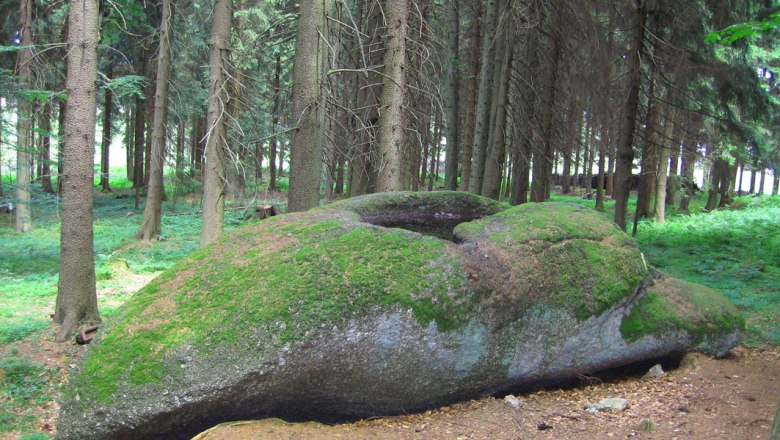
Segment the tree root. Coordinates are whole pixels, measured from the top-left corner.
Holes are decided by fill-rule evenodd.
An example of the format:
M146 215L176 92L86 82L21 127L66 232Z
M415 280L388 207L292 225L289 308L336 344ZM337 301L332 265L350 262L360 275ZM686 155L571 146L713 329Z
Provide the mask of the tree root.
M101 326L101 324L96 324L98 325L94 325L86 327L82 327L76 337L76 342L80 345L84 345L88 344L92 341L98 330Z

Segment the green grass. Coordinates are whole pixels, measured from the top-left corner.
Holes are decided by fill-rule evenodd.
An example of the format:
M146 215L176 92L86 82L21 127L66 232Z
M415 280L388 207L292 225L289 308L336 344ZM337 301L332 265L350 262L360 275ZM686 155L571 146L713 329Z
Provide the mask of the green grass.
M51 322L50 315L54 310L59 269L60 237L60 200L55 196L43 193L37 184L32 186L33 200L33 233L19 234L13 231L12 216L0 216L0 327L0 353L12 351L14 345L27 338L36 338L43 334ZM163 235L159 241L141 244L133 237L141 222L143 211L143 199L139 210L135 210L135 198L116 198L123 194L132 194L129 183L121 179L110 181L114 193L101 194L96 186L94 204L94 229L96 272L99 290L108 289L119 291L124 285L121 270L136 273L156 273L170 267L198 247L201 221L197 205L179 200L174 211L173 200L164 203L162 223ZM4 395L7 383L0 385L0 431L31 432L35 402ZM128 298L130 294L118 294L99 299L100 314L104 317L112 315L119 304ZM50 377L19 360L11 356L0 360L16 369L23 367L35 377ZM226 229L234 229L243 223L240 212L227 211L225 221ZM44 434L38 434L38 438L49 438ZM58 383L55 377L50 383Z
M748 336L745 343L749 345L758 345L765 343L780 345L780 242L780 197L766 197L759 199L745 198L737 201L745 208L738 210L727 210L673 217L663 224L645 222L640 225L637 239L650 264L673 276L706 285L723 293L740 309L747 321Z
M27 431L34 430L37 419L30 407L34 405L43 405L52 399L51 389L56 382L52 380L55 371L46 368L28 359L11 355L0 359L0 433L12 431Z
M699 193L690 203L690 214L680 212L676 206L667 206L667 222L658 225L653 219L642 219L639 223L636 239L649 264L672 276L705 285L726 295L738 308L747 322L746 345L755 346L766 344L780 346L780 234L780 197L737 197L730 208L707 213L702 211L706 201L706 193ZM551 200L564 201L595 207L595 201L573 196L553 195ZM637 198L633 193L629 199L628 214L631 223ZM605 215L614 218L614 202L607 202Z

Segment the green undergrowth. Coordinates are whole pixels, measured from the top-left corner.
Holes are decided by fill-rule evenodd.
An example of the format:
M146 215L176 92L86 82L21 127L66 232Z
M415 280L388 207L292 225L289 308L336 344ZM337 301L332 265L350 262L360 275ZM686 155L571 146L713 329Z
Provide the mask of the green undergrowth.
M780 198L776 197L738 198L744 208L737 210L721 210L713 212L671 217L663 224L643 223L638 232L637 239L650 264L670 275L705 285L725 294L739 309L747 321L747 337L744 343L751 345L769 344L780 345L780 242Z
M37 418L30 406L39 406L52 400L53 378L56 372L25 358L17 357L13 354L0 359L0 433L12 431L30 432L37 429Z
M1 217L7 223L0 223L0 247L3 251L0 261L0 346L16 342L47 327L50 322L49 314L53 312L59 268L60 232L59 200L53 196L34 191L33 200L33 233L19 234L14 231L11 216ZM136 210L134 199L118 188L114 193L95 193L94 206L94 229L96 274L99 290L120 290L125 273L155 273L170 267L198 247L201 221L195 206L179 203L177 212L173 212L171 202L164 203L164 214L162 220L163 235L158 241L141 243L133 238L142 218L143 208ZM118 302L124 301L125 297L100 298L101 313L110 315ZM243 223L239 212L227 211L226 216L226 230L234 229Z
M267 343L279 346L296 341L308 332L316 331L323 325L341 324L362 312L398 305L412 310L422 324L434 323L444 330L467 323L469 307L477 305L457 294L463 282L458 261L444 255L445 242L397 230L380 230L337 221L322 221L313 225L286 217L278 217L232 235L215 245L196 252L175 268L168 270L142 290L121 309L99 345L88 354L83 375L89 383L87 388L94 398L109 401L119 382L124 381L137 385L156 382L167 375L162 358L183 345L193 345L209 356L209 347L218 347L222 343L251 339L256 328L274 329L259 336L273 339Z

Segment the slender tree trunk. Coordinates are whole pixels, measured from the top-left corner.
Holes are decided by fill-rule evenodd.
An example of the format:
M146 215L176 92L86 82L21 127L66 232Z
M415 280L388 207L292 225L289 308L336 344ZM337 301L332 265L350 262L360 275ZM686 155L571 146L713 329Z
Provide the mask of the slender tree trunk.
M135 191L135 210L139 209L141 188L143 187L144 165L144 158L145 116L143 99L137 96L136 98L134 115L135 115L134 127L135 131L134 136L134 172L133 187Z
M163 16L161 24L158 62L152 131L152 143L148 190L142 223L135 236L139 240L153 240L162 234L161 224L163 191L163 167L166 144L169 86L172 68L172 50L174 15L176 0L163 0Z
M465 126L463 146L464 148L461 160L461 181L459 187L460 191L467 191L469 187L472 165L473 146L475 141L476 115L478 84L478 80L480 69L480 42L482 7L482 0L473 0L475 11L471 26L471 33L469 59L469 63L470 69L468 81L468 91L465 115Z
M722 170L723 167L721 159L715 159L711 167L710 174L710 186L708 194L708 198L704 209L708 212L714 210L717 206L718 197L722 179L724 174Z
M32 104L27 98L23 97L18 101L17 140L16 188L15 231L21 233L32 232L32 213L30 184L31 180L31 169L33 158ZM18 54L16 70L22 83L21 88L32 87L32 63L33 55L31 47L33 43L31 27L32 23L32 0L19 0L19 29L21 40L20 44L22 48Z
M543 202L549 199L551 184L552 165L554 153L553 138L553 130L556 107L556 98L557 86L562 49L562 34L563 30L560 25L562 19L561 16L564 0L555 0L553 7L554 9L552 18L550 59L552 64L547 75L540 119L542 134L542 146L534 151L531 197L532 202Z
M449 0L447 7L448 33L447 90L446 138L447 136L445 167L445 190L457 190L458 160L460 147L458 110L460 101L458 84L460 78L459 61L459 36L460 24L458 0Z
M755 167L751 167L750 174L750 184L749 193L751 194L755 194L756 186L756 172Z
M229 98L228 93L226 67L229 55L233 12L232 7L232 0L217 0L213 12L212 31L209 66L210 71L207 122L207 136L205 152L205 164L203 206L203 223L200 239L201 247L216 241L222 234L223 226L226 182L225 155L227 151L226 126L226 115Z
M722 165L720 186L719 191L720 200L719 198L718 208L723 208L733 203L734 199L734 189L737 172L737 165L730 166L725 160Z
M480 72L478 77L479 83L477 94L477 102L475 114L475 132L472 146L471 169L468 191L475 194L480 194L482 187L488 140L490 132L490 122L495 64L494 64L497 27L497 14L499 6L499 0L487 0L485 10L484 31L481 43L481 51Z
M292 93L293 109L292 119L297 126L292 139L290 153L289 212L308 210L319 205L319 198L323 151L323 145L326 141L324 120L325 104L321 88L323 79L327 50L323 46L328 34L326 17L333 8L333 0L309 0L300 2L300 14L298 22Z
M507 116L506 106L508 102L512 63L513 65L514 48L512 44L514 34L513 29L514 25L510 14L502 32L503 46L503 51L500 56L503 63L500 70L498 85L498 92L495 97L496 111L492 123L490 141L488 145L490 150L488 159L486 159L482 191L482 195L496 200L500 199L501 182L505 165L506 151L505 135Z
M668 140L672 138L673 128L674 113L670 105L665 105L667 116L664 127L664 134L659 154L659 165L657 171L656 202L655 211L655 219L656 223L665 223L665 211L667 191L667 183L669 167L670 150L669 146L673 143Z
M47 102L43 108L43 112L40 119L41 123L42 138L41 147L42 154L41 161L41 167L42 171L41 178L42 190L47 193L52 194L54 193L51 175L51 146L52 128L51 124L52 112L52 102Z
M273 190L278 190L277 175L277 151L278 141L275 135L280 120L281 102L281 71L282 67L281 62L281 54L277 54L275 64L275 69L274 78L272 84L274 91L274 99L272 115L272 137L270 141L269 154L269 188Z
M646 13L642 5L642 0L635 0L632 13L634 21L628 53L627 73L629 78L629 88L617 152L617 171L618 177L615 188L615 221L621 229L626 230L626 211L631 185L634 154L633 149L633 143L638 103L641 74L641 63L639 54L642 45Z
M112 133L112 119L113 93L107 86L104 93L104 109L103 128L101 148L101 159L100 184L102 192L111 192L109 177L109 156ZM112 74L110 66L107 75L110 80Z
M766 168L762 168L760 175L759 189L758 194L763 196L764 192L764 186L766 174Z
M774 170L773 171L773 185L772 194L773 196L777 196L780 188L780 180L778 176L778 170L776 169Z
M736 190L739 196L742 192L742 183L744 175L744 165L741 161L739 162L738 163L738 173L737 186Z
M130 105L125 106L125 126L124 130L125 136L126 160L126 178L128 182L132 182L135 174L134 165L134 139L133 112Z
M696 152L696 142L690 139L685 139L683 143L683 150L681 172L681 176L684 194L681 199L679 208L681 212L687 213L689 210L689 203L694 191L693 181L694 177L694 164Z
M384 110L379 120L378 136L379 168L376 187L378 192L396 191L401 188L402 170L402 149L404 145L404 130L402 109L406 85L404 66L406 62L406 40L408 20L408 5L406 0L390 0L385 2L384 7L386 30L385 49L385 73L381 98L382 106Z
M58 342L68 341L79 322L100 323L97 304L93 238L93 171L96 110L97 47L99 34L98 25L98 5L96 0L71 0L68 19L70 26L67 61L68 67L66 86L68 96L65 126L63 192L60 261L60 271L54 320L61 325L56 338Z
M606 171L606 160L607 144L609 136L606 132L609 126L608 122L607 113L603 111L602 116L603 118L601 126L602 131L598 146L599 148L599 152L598 167L599 171L596 188L596 199L595 210L604 211L604 207Z
M186 127L183 119L180 119L176 130L176 143L175 166L177 180L181 181L184 173L185 155L185 145Z

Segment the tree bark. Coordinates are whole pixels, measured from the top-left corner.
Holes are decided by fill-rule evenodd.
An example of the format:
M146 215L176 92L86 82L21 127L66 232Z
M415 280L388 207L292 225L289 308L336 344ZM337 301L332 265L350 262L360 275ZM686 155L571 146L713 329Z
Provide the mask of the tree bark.
M292 94L293 108L292 121L296 128L292 138L290 153L290 171L288 212L305 211L319 205L320 185L322 167L323 147L326 140L324 131L325 105L322 87L327 51L324 45L328 35L326 18L333 6L333 0L306 0L300 2L300 12L297 31L295 59L293 71L293 89Z
M174 27L174 12L177 0L163 0L163 16L161 24L159 49L152 131L152 141L151 156L146 204L141 225L135 236L138 239L147 241L155 239L162 234L161 224L163 191L163 167L166 143L169 89L172 67L172 46Z
M129 104L125 109L125 133L126 163L126 178L128 182L132 182L135 174L134 163L134 139L133 112Z
M458 160L460 147L458 110L460 101L459 92L459 79L460 75L459 64L459 34L460 24L458 0L449 0L447 8L448 32L447 48L448 52L447 69L447 94L446 135L447 139L446 148L445 171L445 190L457 190Z
M94 0L71 0L68 18L70 30L68 44L66 89L68 96L64 130L65 136L63 149L64 167L62 194L62 216L59 283L54 320L61 325L56 338L58 342L68 341L75 327L81 322L91 324L100 323L96 294L93 237L93 171L96 110L97 47L99 34L98 27L98 2Z
M551 184L550 185L554 152L553 139L553 129L556 107L556 97L559 68L562 50L562 30L560 24L563 4L563 0L555 0L550 35L551 41L550 58L552 64L546 78L546 85L543 98L540 119L542 134L542 147L534 150L532 183L531 192L531 202L543 202L549 199Z
M664 128L664 135L662 141L661 147L658 153L659 159L659 163L657 171L656 200L655 213L655 219L656 223L665 223L665 211L667 191L667 182L669 169L670 147L674 143L670 141L673 131L674 112L671 108L671 105L665 105L666 112L666 116Z
M618 147L616 168L617 178L615 185L615 222L621 229L626 230L626 211L631 185L634 154L633 149L633 142L641 76L641 62L639 54L643 42L646 13L642 5L642 0L635 0L632 14L633 18L632 29L633 34L631 38L628 53L627 74L629 78L629 88Z
M42 190L47 193L52 194L54 193L51 175L51 146L52 128L51 124L52 112L52 102L50 101L44 104L40 120L42 134L41 151L42 155L41 160L41 168L42 172L41 177Z
M476 113L478 85L478 80L480 69L480 36L482 9L482 0L473 0L475 12L472 20L469 59L469 64L470 68L468 80L468 90L464 126L465 124L463 147L463 152L461 160L461 181L459 187L460 191L467 191L469 187L472 165L472 159L476 125Z
M101 147L100 187L103 192L111 192L109 177L109 159L112 130L112 119L113 93L107 86L104 92L104 108L103 129ZM112 75L110 66L106 77L110 79Z
M500 199L501 182L506 158L506 138L505 134L507 115L507 106L510 86L511 70L513 62L514 48L512 44L514 24L510 15L503 27L502 37L503 41L503 51L500 56L502 62L498 84L498 93L495 97L496 111L492 123L490 140L488 144L489 156L486 160L482 190L482 195L496 200Z
M689 203L694 191L693 181L694 177L694 165L696 154L696 142L691 139L685 139L683 143L683 150L681 172L681 176L684 194L681 199L679 209L686 214L689 210Z
M406 40L408 21L408 7L407 0L387 0L384 5L386 31L385 46L385 72L381 97L381 105L384 110L379 120L378 137L379 165L376 188L378 192L396 191L401 189L402 179L402 149L404 145L403 103L406 86L406 75L404 70L406 61Z
M468 191L475 194L481 194L483 181L488 139L490 131L490 122L495 64L494 65L497 22L499 0L487 0L485 10L484 31L481 43L481 49L480 72L478 76L479 84L477 91L477 101L475 113L475 132L472 147L471 166Z
M277 153L278 141L275 135L280 120L281 102L281 53L276 54L274 76L272 86L274 90L274 98L272 114L272 137L270 141L269 154L269 189L274 190L278 190L277 175Z
M16 167L16 183L15 231L21 233L32 232L32 213L30 184L31 180L31 167L33 159L32 104L27 98L23 97L18 101L18 116L17 125L18 139ZM32 21L32 0L19 0L19 29L22 49L19 50L17 62L17 74L22 82L21 87L24 89L32 86L32 63L33 55L31 47L33 43L31 27Z
M217 0L212 14L213 16L209 65L210 70L207 121L203 205L203 222L200 239L201 247L214 242L222 235L223 227L225 196L225 154L227 150L226 127L226 114L229 101L227 82L228 78L225 71L229 55L233 13L231 0Z

